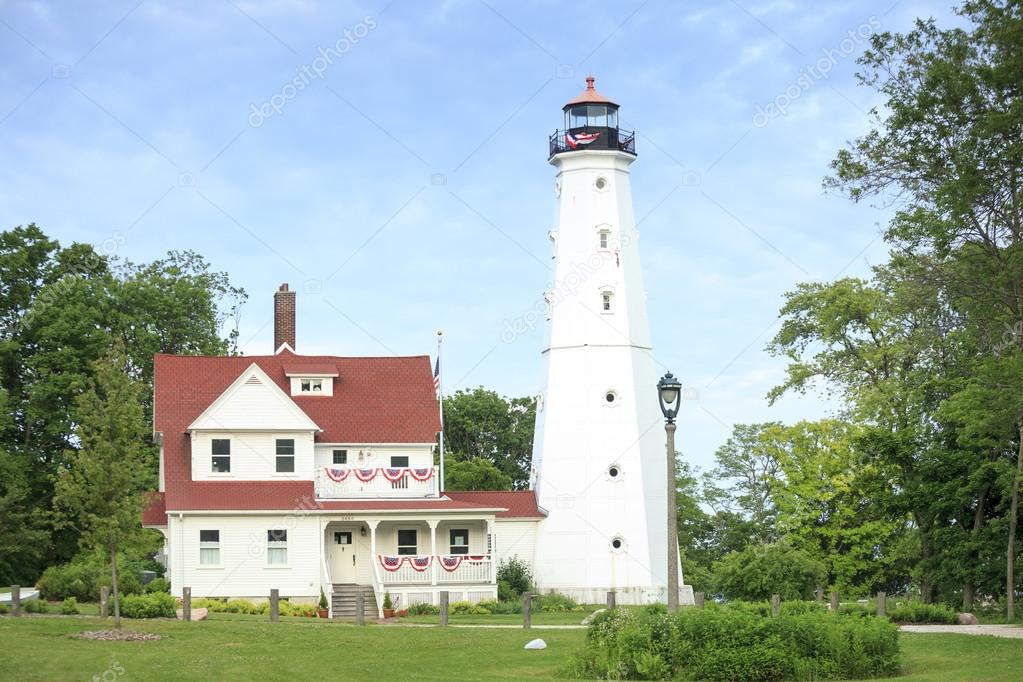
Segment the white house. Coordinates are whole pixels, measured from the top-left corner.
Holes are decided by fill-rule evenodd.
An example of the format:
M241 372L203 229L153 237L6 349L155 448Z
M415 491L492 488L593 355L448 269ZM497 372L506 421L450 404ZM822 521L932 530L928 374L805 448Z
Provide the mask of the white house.
M273 587L295 601L316 601L322 588L337 615L354 614L355 592L362 590L371 613L379 613L386 590L400 608L419 602L437 603L440 590L448 590L452 601L496 599L496 565L513 554L532 564L537 523L544 517L531 491L441 493L433 457L440 416L428 356L371 358L296 355L293 293L284 284L275 296L275 355L253 357L155 356L154 429L161 444L159 493L144 514L143 523L164 533L168 575L176 596L187 586L195 597L265 598Z

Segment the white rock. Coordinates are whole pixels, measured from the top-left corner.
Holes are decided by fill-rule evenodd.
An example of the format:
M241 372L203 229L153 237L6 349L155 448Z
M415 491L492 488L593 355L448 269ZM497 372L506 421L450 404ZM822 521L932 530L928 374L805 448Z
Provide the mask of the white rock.
M524 649L529 650L539 650L546 649L547 646L545 640L538 638L533 640L532 640L525 645Z

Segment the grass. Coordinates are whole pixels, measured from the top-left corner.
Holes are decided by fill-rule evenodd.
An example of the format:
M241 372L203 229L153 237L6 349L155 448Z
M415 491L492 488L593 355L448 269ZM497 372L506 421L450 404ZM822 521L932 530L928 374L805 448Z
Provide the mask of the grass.
M139 679L289 679L311 675L327 678L362 679L555 679L560 678L572 652L582 646L585 630L546 630L529 633L521 630L413 628L396 626L371 626L363 628L296 617L274 625L259 617L212 614L209 621L188 624L172 621L126 621L126 628L163 635L166 639L155 642L97 642L70 638L75 632L109 627L109 622L93 618L31 617L0 617L0 668L8 680L59 680L101 677L107 671ZM1017 680L1023 663L1021 641L969 635L903 633L902 638L906 675L894 679L918 681L988 680L994 682ZM543 637L550 647L543 651L523 651L522 646L532 637Z

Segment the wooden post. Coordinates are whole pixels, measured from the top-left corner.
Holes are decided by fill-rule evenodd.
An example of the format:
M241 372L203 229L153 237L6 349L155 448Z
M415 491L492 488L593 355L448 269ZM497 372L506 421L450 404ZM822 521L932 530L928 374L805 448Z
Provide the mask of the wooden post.
M777 617L780 616L780 610L781 602L780 595L774 594L771 598L771 612L773 617Z
M190 587L182 587L182 617L185 622L191 622L191 591Z
M448 626L449 610L449 592L445 590L439 592L440 602L440 612L439 614L440 618L439 622L440 626L444 627Z
M877 594L877 615L880 617L886 617L886 591L879 591Z
M609 591L608 590L606 600L608 610L613 610L616 606L616 595L614 591Z
M699 609L703 609L705 606L705 592L694 592L694 605Z
M531 629L531 616L532 594L528 592L522 593L523 607L522 605L523 620L523 629Z
M270 592L270 606L269 610L270 620L273 622L279 622L279 589L273 588Z
M824 597L824 591L822 586L818 586L815 591L816 597L816 601L819 603L823 603Z
M11 610L13 616L20 616L21 612L20 585L11 585Z
M109 616L109 587L105 586L102 586L100 592L100 617L105 618Z
M837 612L839 608L839 595L837 591L832 591L830 594L830 610L833 612Z
M356 625L360 626L364 625L365 594L360 588L356 593L355 620Z

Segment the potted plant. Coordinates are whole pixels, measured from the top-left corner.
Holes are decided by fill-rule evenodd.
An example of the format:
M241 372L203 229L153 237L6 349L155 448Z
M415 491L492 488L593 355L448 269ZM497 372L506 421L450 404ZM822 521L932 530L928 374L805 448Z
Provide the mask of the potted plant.
M383 610L384 618L392 618L395 614L392 601L389 592L385 591L383 603Z
M321 587L317 612L318 618L327 618L329 614L329 610L328 605L325 595Z

